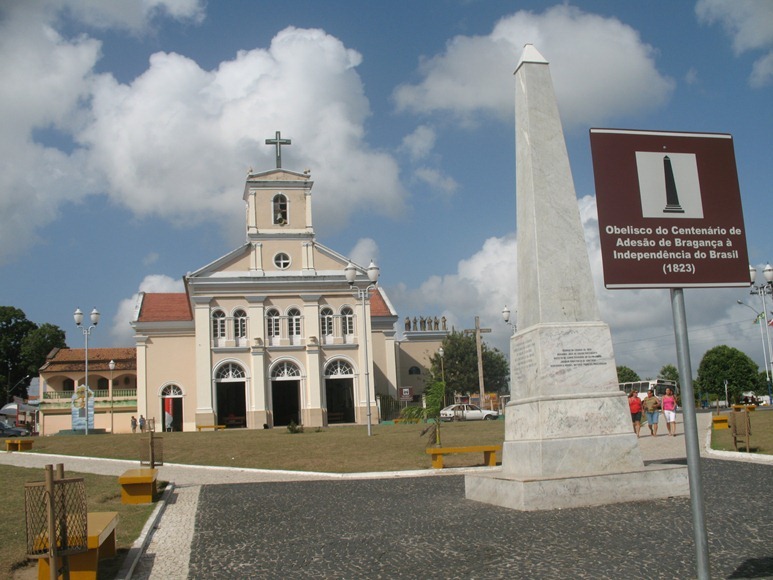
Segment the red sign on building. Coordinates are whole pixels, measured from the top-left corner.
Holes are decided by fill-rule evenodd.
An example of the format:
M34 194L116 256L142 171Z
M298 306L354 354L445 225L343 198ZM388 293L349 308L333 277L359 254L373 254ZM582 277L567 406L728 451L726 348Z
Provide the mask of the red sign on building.
M605 288L622 288L749 287L749 278L745 232L732 137L727 134L656 132L591 128L590 133Z

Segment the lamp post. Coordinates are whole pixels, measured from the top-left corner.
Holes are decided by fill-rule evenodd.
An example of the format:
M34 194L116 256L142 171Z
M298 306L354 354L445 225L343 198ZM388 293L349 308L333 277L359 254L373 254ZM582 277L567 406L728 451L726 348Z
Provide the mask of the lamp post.
M362 336L364 344L365 364L365 382L367 413L367 424L368 436L372 436L372 426L370 396L369 359L368 344L369 340L367 323L366 304L370 291L376 289L380 272L380 270L372 260L367 270L369 284L362 288L355 285L357 274L357 269L352 262L348 263L344 271L346 280L349 284L350 289L354 291L354 295L362 302Z
M768 388L770 400L770 404L773 405L773 387L771 384L771 376L767 365L771 365L771 371L773 371L773 347L769 332L767 306L765 297L767 293L773 296L773 267L767 263L763 270L763 274L765 281L763 284L755 285L757 269L750 265L749 268L751 287L750 295L757 294L760 298L762 305L762 311L764 318L765 333L768 347L767 351L766 372L768 379Z
M448 405L447 404L447 400L445 380L444 367L444 350L441 345L438 350L438 354L440 358L441 368L441 379L443 383L444 387L444 406Z
M505 323L509 325L512 329L514 335L517 330L517 326L515 322L510 322L510 317L511 311L505 306L502 311L502 316Z
M88 380L88 340L91 332L98 324L100 318L100 314L95 307L90 314L91 325L87 327L82 326L84 313L77 307L73 317L76 324L83 332L85 343L85 385L84 396L85 418L85 435L88 435L89 410L88 405L88 391L89 387Z
M110 372L109 394L110 402L110 417L111 435L114 431L113 410L113 375L116 365L115 361L111 359L108 364Z

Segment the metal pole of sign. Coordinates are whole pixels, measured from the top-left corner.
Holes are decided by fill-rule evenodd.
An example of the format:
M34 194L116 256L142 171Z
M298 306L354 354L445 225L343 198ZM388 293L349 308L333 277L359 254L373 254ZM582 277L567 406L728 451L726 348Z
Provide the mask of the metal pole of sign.
M696 419L688 336L683 290L679 288L671 288L671 298L677 356L681 386L681 398L684 422L688 475L696 552L697 576L700 580L710 580L710 572L707 535L705 523L701 477L699 439Z

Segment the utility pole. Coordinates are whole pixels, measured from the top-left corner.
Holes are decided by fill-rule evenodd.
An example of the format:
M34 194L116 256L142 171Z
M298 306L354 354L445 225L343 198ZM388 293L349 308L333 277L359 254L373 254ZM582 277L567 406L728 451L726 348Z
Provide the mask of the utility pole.
M480 403L480 407L484 408L484 383L483 366L481 333L491 333L491 328L481 328L480 323L479 316L475 316L475 329L468 329L464 330L465 335L475 333L477 352L478 371L479 383Z

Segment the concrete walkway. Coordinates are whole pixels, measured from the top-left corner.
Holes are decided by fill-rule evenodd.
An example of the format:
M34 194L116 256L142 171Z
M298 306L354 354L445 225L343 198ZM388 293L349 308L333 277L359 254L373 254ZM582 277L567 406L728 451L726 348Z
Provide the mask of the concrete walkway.
M205 565L214 558L204 555L212 545L216 545L222 558L229 543L221 544L222 538L209 536L209 532L223 525L223 515L213 515L212 510L226 510L235 521L226 522L225 535L234 534L243 526L257 533L258 524L248 519L239 525L238 519L248 505L251 510L260 497L248 502L243 501L257 489L237 484L280 484L288 482L307 482L302 488L323 495L338 495L343 488L330 482L366 482L348 487L345 494L354 494L370 484L380 495L403 485L411 495L420 497L426 486L416 482L428 476L441 477L446 483L432 485L436 489L447 489L451 499L457 494L460 478L447 479L472 471L490 468L452 469L382 473L337 474L187 466L183 465L165 465L160 468L160 478L173 483L164 495L130 554L120 578L185 578L205 575L225 578L250 577L245 569L223 570L222 576ZM137 462L25 453L0 453L0 463L40 468L49 463L65 463L66 470L119 476L126 469L136 467ZM652 437L644 425L639 443L645 462L682 460L686 457L684 431L679 414L676 437L669 436L662 421L659 437ZM743 453L714 452L703 445L710 433L711 415L706 412L697 415L702 456L773 464L773 457L758 457ZM201 533L209 539L195 542L197 518L201 520ZM200 510L202 489L207 489L205 508ZM238 504L233 505L233 493L246 495ZM377 481L404 480L403 484L378 484ZM338 577L336 570L323 570L323 574ZM240 552L229 557L234 562L243 556ZM286 500L280 500L266 506L267 510ZM277 490L276 486L260 487L261 490ZM257 571L256 563L248 563L249 569ZM285 507L283 515L294 508L292 504ZM264 572L270 576L277 571L266 568ZM330 506L334 513L342 507ZM281 493L280 498L295 494ZM285 488L300 491L302 487ZM329 482L312 485L308 482ZM209 516L214 518L209 523L205 521ZM461 492L458 501L465 497Z

